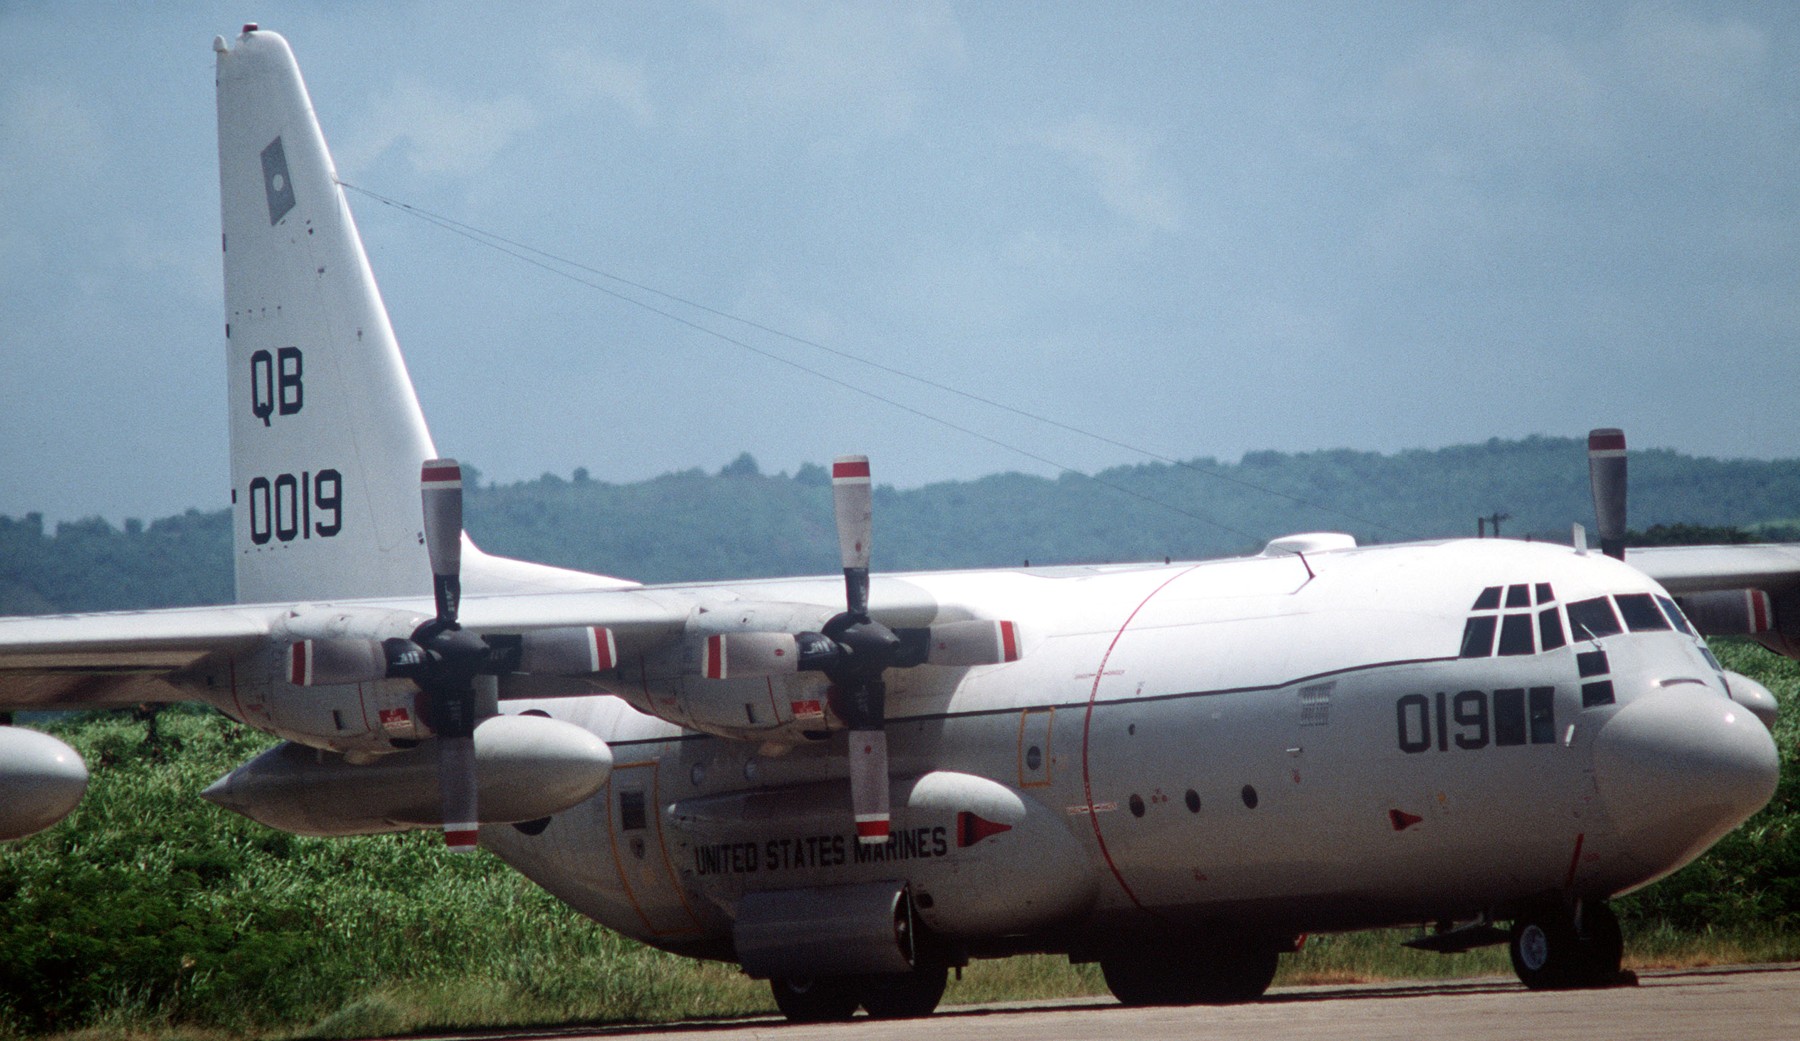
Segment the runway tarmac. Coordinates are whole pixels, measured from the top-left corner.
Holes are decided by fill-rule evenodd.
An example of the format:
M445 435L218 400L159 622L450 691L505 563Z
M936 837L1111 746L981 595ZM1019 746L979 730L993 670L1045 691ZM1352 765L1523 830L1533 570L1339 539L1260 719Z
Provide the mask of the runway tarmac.
M1528 992L1510 977L1442 982L1277 988L1258 1003L1223 1007L1125 1008L1103 998L997 1006L947 1006L927 1020L873 1021L862 1018L841 1024L790 1026L778 1017L641 1027L457 1034L460 1041L606 1038L678 1036L684 1041L749 1041L753 1039L893 1041L1175 1041L1272 1041L1444 1038L1460 1041L1632 1040L1793 1041L1800 1038L1800 963L1641 973L1638 985L1594 991Z

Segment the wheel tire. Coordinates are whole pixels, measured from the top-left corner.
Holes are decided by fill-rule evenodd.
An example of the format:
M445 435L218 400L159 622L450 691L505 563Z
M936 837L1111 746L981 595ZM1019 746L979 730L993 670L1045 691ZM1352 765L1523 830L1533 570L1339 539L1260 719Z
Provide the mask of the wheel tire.
M1271 984L1279 964L1279 955L1273 948L1251 946L1233 952L1210 969L1196 977L1193 1002L1205 1004L1234 1004L1258 1000Z
M1599 988L1612 985L1619 980L1623 948L1622 933L1615 913L1605 902L1595 900L1584 904L1580 932L1570 914L1559 909L1519 918L1514 924L1510 952L1516 974L1529 989Z
M1183 954L1138 951L1117 953L1101 959L1101 970L1110 990L1122 1005L1205 1004L1231 1004L1258 1000L1272 981L1280 960L1274 947L1234 934L1205 937Z
M1514 922L1509 950L1515 972L1520 980L1529 990L1561 989L1572 985L1580 957L1578 938L1572 925L1560 913L1522 917Z
M1580 938L1580 960L1570 985L1582 987L1604 987L1616 984L1620 980L1623 949L1623 937L1617 916L1605 902L1592 901L1584 904L1582 911L1582 934Z
M1119 953L1100 958L1102 974L1109 989L1122 1005L1138 1006L1191 1003L1187 993L1188 978L1171 959L1151 957L1138 953Z
M944 966L932 968L919 968L907 973L873 975L862 977L857 981L861 1004L873 1019L917 1018L931 1015L939 1003L946 988L948 972Z
M859 996L852 980L845 977L817 977L805 979L771 978L770 984L774 999L779 1009L791 1023L810 1023L844 1021L853 1018L859 1003Z

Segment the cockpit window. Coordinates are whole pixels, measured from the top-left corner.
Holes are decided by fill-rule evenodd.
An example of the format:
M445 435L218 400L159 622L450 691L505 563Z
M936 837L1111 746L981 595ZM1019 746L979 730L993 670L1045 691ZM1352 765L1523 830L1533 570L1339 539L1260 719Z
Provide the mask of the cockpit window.
M1673 601L1667 597L1657 596L1656 600L1669 620L1678 631L1690 636L1695 635L1694 631L1682 613Z
M1657 607L1651 594L1618 594L1615 599L1628 629L1634 632L1655 631L1665 631L1671 628L1669 621Z
M1540 643L1543 650L1548 651L1563 647L1566 642L1560 614L1553 605L1539 612L1538 618Z
M1560 613L1555 606L1555 596L1550 583L1517 583L1511 585L1486 587L1478 594L1467 620L1459 653L1461 657L1522 656L1556 649L1566 645ZM1535 625L1533 619L1534 600L1538 610ZM1495 634L1499 637L1496 649Z
M1567 608L1572 635L1577 639L1597 638L1619 634L1623 630L1606 596L1570 603Z
M1528 613L1506 614L1502 624L1498 651L1499 655L1505 656L1528 655L1534 653L1532 615Z
M1495 615L1481 615L1469 618L1465 626L1460 654L1464 658L1486 657L1492 655L1496 623Z

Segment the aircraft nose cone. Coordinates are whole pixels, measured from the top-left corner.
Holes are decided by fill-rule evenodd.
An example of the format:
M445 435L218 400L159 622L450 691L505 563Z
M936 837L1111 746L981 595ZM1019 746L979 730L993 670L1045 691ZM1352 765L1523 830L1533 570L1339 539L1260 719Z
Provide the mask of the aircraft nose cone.
M54 737L26 729L0 727L0 839L20 838L42 830L62 819L77 805L85 792L89 777L84 763L74 749Z
M1595 775L1603 802L1621 834L1624 846L1661 874L1685 864L1768 802L1778 781L1778 755L1769 730L1744 706L1697 685L1684 685L1650 691L1628 703L1600 729L1594 744Z

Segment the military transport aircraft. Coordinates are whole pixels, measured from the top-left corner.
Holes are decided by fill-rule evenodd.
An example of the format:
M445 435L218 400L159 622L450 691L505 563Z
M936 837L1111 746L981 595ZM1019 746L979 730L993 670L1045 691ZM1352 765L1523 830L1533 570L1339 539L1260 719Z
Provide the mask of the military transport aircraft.
M587 916L660 949L742 964L796 1021L927 1014L939 1002L948 969L974 958L1047 951L1098 964L1124 1003L1230 1002L1257 998L1302 934L1427 922L1417 946L1446 952L1506 941L1528 987L1599 986L1618 974L1622 940L1607 899L1676 871L1766 803L1778 779L1771 694L1718 665L1699 633L1747 633L1788 656L1800 655L1800 547L1721 547L1624 553L1624 437L1600 430L1591 438L1601 549L1493 539L1360 547L1345 534L1295 534L1238 560L872 575L870 462L846 456L832 468L842 576L655 587L492 557L462 534L460 469L433 445L293 55L283 37L251 26L216 49L237 605L0 621L0 708L82 707L193 699L286 740L206 789L204 797L274 827L314 836L441 828L451 846L486 848ZM87 772L72 750L42 733L0 728L0 837L49 826L80 799Z

